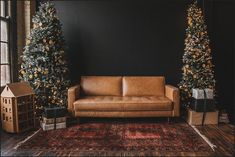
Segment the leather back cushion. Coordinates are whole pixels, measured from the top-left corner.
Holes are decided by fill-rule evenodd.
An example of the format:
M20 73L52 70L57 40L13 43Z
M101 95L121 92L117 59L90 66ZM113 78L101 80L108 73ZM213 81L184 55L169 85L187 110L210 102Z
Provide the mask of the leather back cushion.
M165 78L161 76L149 76L147 77L123 77L123 96L164 96L165 94Z
M122 77L110 76L83 76L82 75L80 85L81 83L81 90L83 95L92 96L121 96L122 94Z

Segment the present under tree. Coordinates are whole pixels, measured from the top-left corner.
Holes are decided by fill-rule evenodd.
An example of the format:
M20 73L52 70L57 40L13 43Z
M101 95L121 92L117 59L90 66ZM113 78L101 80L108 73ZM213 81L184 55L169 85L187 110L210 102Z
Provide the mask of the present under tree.
M54 6L51 2L41 3L39 8L32 20L33 24L33 27L27 40L22 57L22 62L19 76L20 80L29 82L33 88L35 92L36 96L35 95L36 106L39 108L49 105L66 105L67 95L67 90L70 84L68 77L68 72L67 59L65 49L65 42L63 37L62 32L61 24L56 13L56 10Z
M181 96L181 100L184 105L188 106L190 102L190 98L192 97L192 88L198 88L203 89L207 88L215 90L215 83L214 72L213 68L214 66L212 62L212 54L209 43L209 39L205 22L201 8L199 8L195 0L189 7L187 10L187 14L188 26L186 30L185 48L183 58L183 66L182 71L183 69L182 79L179 85Z

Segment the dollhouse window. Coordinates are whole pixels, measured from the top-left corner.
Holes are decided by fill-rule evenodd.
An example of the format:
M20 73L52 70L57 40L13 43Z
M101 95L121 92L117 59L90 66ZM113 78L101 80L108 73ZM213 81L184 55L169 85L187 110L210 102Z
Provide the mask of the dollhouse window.
M17 98L18 103L22 102L21 101L21 99L19 98Z
M3 112L3 119L5 122L5 114Z
M5 110L7 113L7 108Z
M7 99L5 99L5 104L7 104Z

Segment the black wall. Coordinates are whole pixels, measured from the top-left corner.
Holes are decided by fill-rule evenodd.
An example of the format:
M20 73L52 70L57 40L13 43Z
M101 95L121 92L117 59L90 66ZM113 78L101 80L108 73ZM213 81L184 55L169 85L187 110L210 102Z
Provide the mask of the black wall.
M187 5L191 2L188 0L85 0L78 1L55 1L58 14L63 25L63 30L68 48L70 62L71 78L74 82L78 81L80 75L165 75L168 84L177 85L181 78L182 56L184 52L184 44L187 12L186 11ZM234 102L233 103L234 91L233 85L234 77L234 67L233 63L234 55L234 13L233 15L234 4L232 0L207 0L203 1L199 1L199 5L204 8L206 21L211 42L211 46L214 60L219 104L232 113Z

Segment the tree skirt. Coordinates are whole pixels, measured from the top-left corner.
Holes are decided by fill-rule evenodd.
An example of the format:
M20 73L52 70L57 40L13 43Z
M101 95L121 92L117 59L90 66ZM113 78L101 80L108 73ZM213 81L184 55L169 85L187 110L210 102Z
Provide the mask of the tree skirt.
M163 123L136 123L138 122L132 123L95 123L91 123L77 124L77 125L64 129L45 131L40 130L33 136L25 142L20 144L17 150L45 151L71 152L75 152L81 155L101 154L105 152L111 152L115 154L122 152L136 152L137 154L146 152L150 153L169 152L175 153L176 152L211 152L212 150L208 144L196 133L192 127L185 123L175 123L171 124Z

